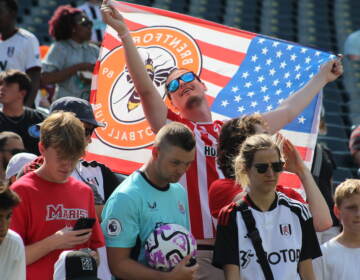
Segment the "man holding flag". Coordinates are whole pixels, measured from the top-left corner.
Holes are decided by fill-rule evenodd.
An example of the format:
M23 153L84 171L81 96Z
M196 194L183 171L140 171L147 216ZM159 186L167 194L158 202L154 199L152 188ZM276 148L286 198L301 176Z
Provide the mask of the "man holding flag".
M208 248L213 244L214 232L214 227L208 204L208 187L215 180L224 176L216 165L216 150L218 137L223 121L213 121L212 115L206 95L207 87L197 74L186 69L176 69L170 72L165 84L167 93L173 106L180 112L179 116L167 107L149 76L122 16L108 1L104 1L102 8L104 22L111 26L118 34L123 44L128 70L140 99L147 120L155 134L167 121L177 121L185 124L194 131L196 138L196 159L180 181L188 190L192 234L198 239L199 249ZM286 99L282 100L276 109L262 114L264 120L270 133L275 133L296 118L327 83L333 81L342 74L342 64L337 58L323 64L318 74L314 75L311 80ZM211 271L212 279L219 279L223 277L222 272ZM200 259L200 274L204 267ZM258 57L254 57L255 62Z

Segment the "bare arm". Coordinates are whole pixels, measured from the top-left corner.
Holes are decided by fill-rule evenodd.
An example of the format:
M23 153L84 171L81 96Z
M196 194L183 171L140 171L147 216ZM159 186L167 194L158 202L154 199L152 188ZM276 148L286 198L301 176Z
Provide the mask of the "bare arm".
M193 279L193 275L196 270L198 266L196 265L192 267L186 267L186 264L190 257L185 258L170 272L163 272L152 269L145 266L135 261L130 258L131 248L123 248L107 247L107 251L109 267L111 272L114 276L122 279L135 280L139 279L146 280L189 280Z
M40 76L41 68L39 67L33 67L31 68L26 70L26 74L30 77L31 81L31 84L32 88L30 93L29 93L25 102L25 105L29 107L34 107L34 101L36 97L40 84Z
M126 25L123 20L123 18L120 13L105 0L104 0L101 9L104 22L112 27L118 34L122 36L122 40L125 51L125 56L128 69L137 91L140 96L142 105L146 117L155 133L166 123L167 111L168 110L159 93L149 77L142 60L139 54Z
M316 278L313 269L312 263L312 259L306 259L308 260L301 261L299 264L299 273L301 277L302 280L316 280Z
M52 84L62 82L68 79L77 73L77 71L93 71L94 65L95 64L87 63L79 63L63 69L58 71L48 72L43 72L41 75L41 82L46 85L47 84Z
M87 229L83 229L85 230L81 230L71 231L61 230L50 236L42 240L32 244L25 247L26 263L28 265L33 263L57 249L66 249L75 247L76 245L84 243L88 241L91 235L91 230ZM76 236L84 233L88 233L82 236Z
M228 280L241 280L240 277L239 266L230 264L226 265L225 265L223 269L224 269L225 279Z
M311 213L313 217L314 228L318 232L324 231L332 226L332 221L330 211L328 206L324 198L315 182L311 173L309 169L305 165L299 154L296 149L293 145L289 140L284 140L283 148L284 154L286 158L286 162L285 169L290 172L297 174L299 178L300 178L304 188Z
M270 130L269 132L273 134L281 129L289 123L305 109L309 105L311 101L322 88L328 83L338 78L343 72L343 68L340 59L334 59L323 64L319 72L302 88L282 102L280 106L273 111L269 112L263 114L263 116L269 126Z

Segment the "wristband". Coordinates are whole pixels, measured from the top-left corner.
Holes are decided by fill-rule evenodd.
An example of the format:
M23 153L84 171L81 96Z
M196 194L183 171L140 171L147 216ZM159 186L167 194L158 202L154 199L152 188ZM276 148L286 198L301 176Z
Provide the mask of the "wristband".
M118 33L119 38L122 40L123 40L130 35L129 31L126 31L125 33L121 35L121 34Z

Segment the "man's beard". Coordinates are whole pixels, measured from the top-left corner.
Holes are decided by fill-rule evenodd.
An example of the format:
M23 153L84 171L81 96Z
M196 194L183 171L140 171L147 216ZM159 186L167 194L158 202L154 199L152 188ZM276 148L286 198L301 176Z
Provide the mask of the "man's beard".
M190 96L186 102L185 107L185 108L189 110L193 109L194 107L198 107L201 103L202 102L202 98L198 96L192 96L191 97Z

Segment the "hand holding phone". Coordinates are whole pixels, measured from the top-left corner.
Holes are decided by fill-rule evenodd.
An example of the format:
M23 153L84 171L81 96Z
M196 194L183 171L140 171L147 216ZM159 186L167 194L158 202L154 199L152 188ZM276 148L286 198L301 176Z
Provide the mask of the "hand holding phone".
M90 229L92 228L96 220L95 218L81 217L83 218L79 218L73 228L73 230ZM84 235L87 233L79 235L79 236Z

